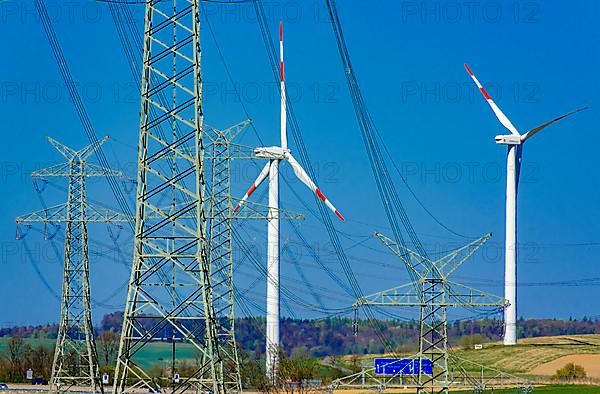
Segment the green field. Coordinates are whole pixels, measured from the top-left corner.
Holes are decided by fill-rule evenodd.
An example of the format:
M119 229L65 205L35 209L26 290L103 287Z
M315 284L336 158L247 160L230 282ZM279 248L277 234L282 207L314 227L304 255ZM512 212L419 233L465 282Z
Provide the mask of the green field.
M600 387L596 386L583 386L577 385L567 386L564 385L560 386L552 386L536 388L534 391L536 393L550 394L557 393L568 393L589 394L593 394L600 393Z
M144 348L137 354L135 359L138 364L147 367L157 364L169 365L170 361L172 345L168 343L157 342L151 344L151 346ZM178 344L176 348L176 356L179 361L186 360L190 362L194 361L197 356L198 352L196 348L189 344Z
M55 339L38 339L28 338L24 341L32 347L37 347L44 346L49 348L53 348L55 343ZM2 337L0 340L0 354L6 354L9 337Z
M171 357L171 344L160 342L156 342L141 350L136 356L136 360L141 366L148 368L156 364L161 364L168 365L170 362L168 358ZM193 346L188 344L178 344L176 350L176 355L179 360L187 360L192 361L195 359L197 352ZM51 339L42 339L26 338L25 342L32 347L37 347L44 346L49 348L53 348L55 344L55 340ZM7 348L8 338L0 338L0 354L6 354Z

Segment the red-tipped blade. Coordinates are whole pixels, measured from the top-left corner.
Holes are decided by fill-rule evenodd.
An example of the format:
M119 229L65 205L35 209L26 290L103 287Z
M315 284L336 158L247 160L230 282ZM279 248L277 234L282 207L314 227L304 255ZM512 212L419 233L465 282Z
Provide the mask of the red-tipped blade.
M269 173L270 164L271 163L267 162L259 174L255 182L251 185L249 189L233 210L233 215L237 212L245 202L253 193L262 182L266 178Z
M506 127L511 133L515 135L520 136L520 134L514 126L506 116L494 102L491 97L476 77L468 65L465 62L464 66L468 73L475 83L490 106L497 117L504 127Z
M280 21L279 28L279 37L280 41L283 41L283 25L282 21Z
M291 154L288 154L288 160L295 174L301 182L308 186L329 209L336 214L336 215L340 220L345 221L345 218L341 214L336 208L326 197L311 179L305 171Z

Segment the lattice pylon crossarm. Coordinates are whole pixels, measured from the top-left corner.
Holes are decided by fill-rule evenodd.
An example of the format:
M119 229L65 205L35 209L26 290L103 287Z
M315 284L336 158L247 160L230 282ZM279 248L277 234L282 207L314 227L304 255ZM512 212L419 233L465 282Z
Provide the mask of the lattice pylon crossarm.
M94 141L93 143L83 148L77 152L77 154L82 161L85 161L103 145L109 138L110 137L106 136L102 138L102 139Z
M76 156L77 152L77 151L59 142L51 137L47 137L48 140L53 147L64 157L68 160L70 160Z
M457 308L464 307L503 308L506 304L506 299L471 287L447 280L442 281L447 297L443 303L432 300L421 300L422 295L414 292L414 284L411 282L385 290L367 295L358 299L353 305L353 307L369 306L394 306L417 307L427 304L431 305Z
M39 222L46 223L65 223L71 220L69 217L68 212L69 204L67 203L53 206L46 209L37 211L17 217L16 222L17 224L22 223ZM131 217L118 211L85 203L85 208L86 207L85 218L88 223L92 222L107 223L119 223L132 221ZM80 220L76 218L75 220Z
M421 295L414 292L414 287L413 283L409 283L398 286L385 290L367 295L360 298L353 304L353 307L358 307L371 305L384 306L394 306L398 305L417 306L421 305Z
M266 205L246 200L239 211L234 214L231 218L235 220L245 220L249 219L256 220L266 220L270 208ZM277 212L279 216L279 220L304 220L305 218L303 214L283 209L278 209ZM241 199L232 197L231 200L237 203Z
M206 136L211 143L207 145L207 149L211 144L226 145L230 146L233 145L233 139L238 135L251 123L251 119L247 119L225 129L220 129L206 125L205 124L204 131ZM234 157L228 156L229 160Z
M448 305L455 307L470 307L493 308L501 309L507 306L507 301L503 298L484 291L473 288L465 285L450 281L446 281L445 285L448 299Z
M480 248L491 238L491 233L488 233L464 246L450 252L441 258L438 263L440 270L444 272L444 276L448 277L470 258Z
M234 143L230 143L228 147L228 152L230 159L247 160L252 160L256 159L255 148L248 146ZM210 144L206 146L207 152L205 158L208 160L215 159L216 155L212 148L215 142L211 142Z
M107 141L110 137L106 136L101 139L96 141L89 145L77 151L65 145L50 137L48 137L48 140L57 150L62 155L69 161L79 161L84 162Z
M429 272L434 269L430 260L418 253L399 244L393 240L380 233L376 232L375 234L388 249L389 249L398 257L403 261L409 272L417 278L422 278Z
M67 177L75 175L75 176L80 175L86 178L93 177L112 177L121 178L124 176L122 172L102 167L96 164L85 162L83 166L72 168L69 163L65 163L34 171L31 175L35 178Z

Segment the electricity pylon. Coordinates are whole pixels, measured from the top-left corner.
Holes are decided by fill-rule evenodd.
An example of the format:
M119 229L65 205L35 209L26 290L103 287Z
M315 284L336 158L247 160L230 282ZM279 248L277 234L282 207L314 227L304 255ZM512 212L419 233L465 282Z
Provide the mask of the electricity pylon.
M94 392L104 392L100 378L91 314L90 299L88 237L87 223L95 222L109 223L128 221L132 219L116 211L88 203L86 193L86 178L95 177L122 176L120 172L111 171L86 161L109 137L105 138L78 151L49 138L50 143L66 158L68 162L37 171L31 174L35 178L58 177L67 177L69 182L67 203L58 205L16 218L17 224L34 222L51 223L66 223L64 266L61 306L61 316L52 369L50 384L50 392L65 392L76 386L85 387Z
M223 394L227 390L220 361L217 318L214 309L207 241L207 223L205 190L200 32L200 6L197 0L177 2L146 1L145 17L138 166L133 261L116 368L113 393L117 394L153 390L159 385L142 366L138 356L155 341L168 341L172 343L171 354L170 388L172 393L190 390ZM177 347L180 343L189 345L198 352L197 363L194 367L179 370Z
M219 355L224 371L224 382L228 392L241 392L241 380L238 357L234 333L234 296L232 239L233 235L232 219L241 220L253 219L258 220L267 220L269 207L256 203L246 202L244 210L233 216L233 207L231 191L231 159L243 159L248 160L257 159L253 149L233 142L233 139L249 125L251 121L247 120L226 129L206 128L205 132L210 142L206 159L207 167L211 172L209 215L210 224L209 229L209 251L213 304L217 321L217 336L219 344ZM282 220L303 220L303 215L280 209L279 214Z
M231 141L251 122L247 120L224 130L207 129L206 134L211 141L210 148L211 177L209 215L210 224L209 229L209 251L212 292L212 298L217 326L216 330L218 347L217 352L223 375L225 389L227 393L240 393L242 389L239 360L235 338L234 321L234 295L231 217L233 208L231 198L231 178L230 161L238 151Z
M488 234L434 261L402 246L381 234L376 234L381 241L404 262L411 276L414 292L398 293L397 289L385 291L378 294L380 298L378 304L386 304L416 306L420 307L420 316L418 365L422 365L424 359L430 360L433 365L433 373L429 375L423 374L422 368L418 368L416 376L417 382L417 392L447 392L449 384L448 371L447 307L487 307L502 308L504 304L504 299L449 281L448 277L475 253L492 235ZM358 302L366 305L373 297L368 297Z
M354 386L359 379L363 387L367 377L376 388L395 387L409 387L416 388L418 393L448 393L450 388L474 388L479 391L485 387L496 387L521 385L530 388L516 377L483 366L477 365L482 371L479 379L474 379L466 373L464 366L468 361L460 359L449 352L447 330L447 308L469 308L474 309L491 308L500 310L506 306L506 301L502 298L452 281L447 278L453 273L475 253L492 235L487 234L468 244L450 252L437 260L432 260L417 253L376 232L377 237L395 254L404 262L411 278L410 283L360 298L354 304L355 308L367 306L394 306L419 307L420 311L419 324L419 352L410 359L415 360L414 367L410 372L404 371L386 375L377 374L373 369L349 376L336 381L334 385ZM494 373L484 380L484 370ZM429 371L424 366L428 364L433 365ZM449 360L453 366L449 368Z

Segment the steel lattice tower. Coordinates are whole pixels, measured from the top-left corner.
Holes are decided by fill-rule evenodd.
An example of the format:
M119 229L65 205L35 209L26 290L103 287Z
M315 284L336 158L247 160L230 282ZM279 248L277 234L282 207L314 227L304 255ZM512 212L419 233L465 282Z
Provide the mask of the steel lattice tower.
M134 250L134 255L115 374L114 393L145 391L155 388L157 384L140 365L136 356L153 341L168 339L172 344L171 392L182 392L186 390L211 391L215 394L226 392L219 354L218 325L212 301L212 291L206 234L207 228L205 190L202 98L201 89L200 9L198 0L168 1L146 1L140 121ZM198 363L191 372L178 371L177 344L191 344L199 354Z
M361 387L368 385L380 389L395 387L414 387L418 393L448 393L450 388L463 389L472 388L479 392L486 387L510 387L521 386L524 392L530 389L530 385L517 377L459 358L449 352L447 330L447 308L473 308L477 310L488 308L500 310L506 306L506 302L503 298L451 281L448 277L473 255L492 235L487 234L482 237L446 254L437 260L432 260L401 245L389 238L377 233L377 237L397 256L404 262L411 278L410 283L360 298L354 305L355 308L366 306L402 306L419 308L419 352L410 358L416 362L411 365L408 372L402 371L392 375L377 374L372 368L335 381L332 386ZM469 374L464 367L470 364L470 368L481 369L481 374L476 378Z
M69 181L67 203L55 206L17 218L17 224L34 222L51 223L66 223L63 283L62 287L61 316L53 363L50 385L51 392L64 392L75 386L85 387L94 392L103 392L102 384L100 380L93 326L91 317L89 271L88 238L87 222L125 222L132 219L118 212L88 204L86 196L86 177L121 176L123 175L85 161L106 141L106 137L97 143L76 151L50 138L50 142L69 162L33 172L32 177L67 177Z
M429 375L423 374L420 367L417 376L417 392L447 393L450 383L448 372L448 361L447 310L448 306L468 306L503 308L504 300L486 293L451 282L446 278L472 256L492 235L488 234L464 246L449 253L436 261L431 260L413 251L401 246L394 241L380 234L376 234L384 244L404 262L413 279L414 299L409 301L389 291L379 294L383 299L396 305L406 304L420 307L419 350L418 357L420 366L425 358L433 363L433 373Z
M215 316L218 322L217 329L218 350L219 360L223 373L224 384L228 393L241 392L241 377L234 330L234 294L232 252L232 232L231 219L232 213L230 163L232 157L237 151L236 146L232 146L232 140L251 122L245 121L224 130L207 129L206 134L211 141L210 152L211 174L209 250L213 306L215 310Z
M241 392L241 377L234 330L234 296L232 240L233 234L232 219L241 220L267 220L269 207L264 205L245 201L245 211L234 214L231 192L231 160L236 159L252 160L257 158L253 148L233 143L233 139L249 125L251 121L247 120L223 130L207 127L204 133L210 143L207 147L209 154L205 157L208 171L210 169L209 236L209 252L213 305L217 322L217 338L219 345L218 351L220 364L223 368L223 377L225 386L228 392ZM280 220L304 220L303 215L279 209Z

